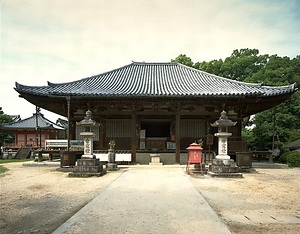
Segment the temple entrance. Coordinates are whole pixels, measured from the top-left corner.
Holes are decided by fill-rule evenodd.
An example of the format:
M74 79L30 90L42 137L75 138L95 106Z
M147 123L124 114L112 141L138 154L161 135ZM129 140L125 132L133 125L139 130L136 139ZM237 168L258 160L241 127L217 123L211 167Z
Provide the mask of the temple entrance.
M142 150L163 151L167 149L168 147L168 142L170 142L171 138L171 129L170 131L171 120L167 119L162 119L158 120L157 119L153 120L145 120L141 121L140 142L140 149Z
M145 130L145 134L146 138L151 137L166 137L166 138L170 137L170 121L168 120L149 120L141 122L141 129Z

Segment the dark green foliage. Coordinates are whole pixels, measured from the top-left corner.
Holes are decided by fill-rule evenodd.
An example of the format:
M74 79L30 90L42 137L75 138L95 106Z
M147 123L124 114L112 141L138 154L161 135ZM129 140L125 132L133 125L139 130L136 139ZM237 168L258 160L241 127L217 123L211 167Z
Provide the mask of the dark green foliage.
M220 76L240 81L255 83L261 83L265 85L275 86L286 85L294 83L300 88L300 54L291 60L289 57L280 57L277 55L260 55L258 49L247 49L234 50L231 55L223 60L221 59L208 62L199 62L193 63L191 58L181 54L174 61ZM256 126L251 130L243 129L243 136L247 139L250 150L265 150L273 148L273 131L274 133L274 148L280 148L281 146L300 138L300 91L297 91L290 100L283 103L274 109L270 109L256 114L254 119L248 125Z
M2 174L6 172L7 170L8 172L8 169L0 165L0 174Z
M0 124L7 123L9 123L13 121L11 117L9 115L5 114L4 113L2 109L2 107L0 107Z
M0 159L0 166L2 164L11 163L15 163L24 162L33 161L33 159Z
M279 161L281 163L282 163L286 164L287 162L287 157L290 152L287 152L283 153L281 156L280 154Z
M298 56L292 60L287 57L279 57L276 55L272 55L267 58L265 65L260 68L257 72L253 73L245 78L244 81L246 82L263 83L267 85L285 85L293 83L300 85L300 57Z
M193 67L193 63L194 64L191 59L192 58L188 57L184 54L180 54L178 57L173 60L174 59L170 60L173 62L177 62L185 65L191 67Z
M300 152L294 151L290 152L286 152L281 155L279 159L279 160L281 163L285 163L288 164L289 167L300 167Z
M2 129L0 129L0 145L3 145L4 142L11 143L12 139L12 134L7 131L6 131ZM11 117L8 115L3 113L5 112L2 111L2 107L0 107L0 125L3 124L7 123L11 123L13 121Z
M260 113L256 114L254 118L249 124L253 124L256 126L251 130L244 130L243 135L248 141L248 145L251 150L261 150L272 149L273 139L273 131L275 131L274 148L280 148L284 145L300 138L300 93L299 91L294 94L292 98L273 109L267 110Z

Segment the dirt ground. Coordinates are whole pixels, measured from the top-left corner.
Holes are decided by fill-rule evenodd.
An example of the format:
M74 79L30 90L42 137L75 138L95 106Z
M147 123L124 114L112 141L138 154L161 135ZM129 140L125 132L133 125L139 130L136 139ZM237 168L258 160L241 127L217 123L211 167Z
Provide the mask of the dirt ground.
M300 168L288 169L256 169L256 172L248 173L243 173L243 178L238 179L228 178L215 178L197 176L191 179L195 186L215 211L224 221L232 233L250 234L257 233L280 233L291 234L300 233Z
M0 178L1 200L1 206L0 227L1 233L51 233L81 208L106 188L127 169L123 168L116 172L109 172L104 177L80 178L74 178L68 177L68 173L59 171L54 167L33 167L23 166L23 163L11 163L3 165L10 169ZM203 176L189 176L193 184L217 213L224 221L232 233L241 233L245 234L258 233L299 233L300 227L300 168L296 169L256 169L256 172L244 173L242 178L213 178L207 175Z

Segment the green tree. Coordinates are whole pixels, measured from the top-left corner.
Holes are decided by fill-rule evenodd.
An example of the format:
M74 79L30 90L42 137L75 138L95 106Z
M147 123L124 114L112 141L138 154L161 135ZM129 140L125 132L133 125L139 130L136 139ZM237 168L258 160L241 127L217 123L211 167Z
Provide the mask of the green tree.
M267 63L258 71L252 74L245 78L245 82L262 83L268 85L285 85L289 84L294 83L300 84L300 56L297 57L291 60L290 58L286 57L278 57L277 55L273 55L267 58Z
M259 56L259 51L256 49L242 49L240 50L234 50L230 57L226 58L221 68L222 75L229 78L242 81L247 77L256 72L263 66L265 61L262 59L266 56Z
M298 90L291 99L283 103L272 109L267 110L260 113L256 114L251 124L253 124L256 126L251 130L243 130L243 136L248 140L249 148L257 150L264 149L273 149L273 132L275 137L274 140L274 148L281 148L283 145L296 140L300 138L300 93Z
M7 123L9 123L13 121L11 117L3 112L2 107L0 107L0 125ZM0 128L0 143L2 146L6 139L12 139L11 134L11 133ZM9 143L11 143L10 141Z
M273 121L275 117L274 142L274 147L279 148L284 145L300 138L300 92L298 91L293 95L291 99L276 107L275 112L272 109L256 114L253 123L256 127L251 130L243 130L243 136L248 140L249 146L253 149L262 149L266 148L271 149L273 148ZM286 57L278 57L277 55L273 55L268 58L267 64L251 76L245 79L246 82L255 82L263 83L267 85L285 85L295 83L299 86L300 82L300 55L293 59Z
M194 64L190 57L189 57L184 54L181 54L175 58L173 61L173 59L170 61L175 62L177 62L190 67L193 67Z
M220 60L213 60L209 62L204 62L200 63L198 62L194 64L194 68L202 70L207 72L213 74L220 76L224 75L223 74L221 70L223 65L223 63L222 59L218 59Z
M261 83L265 85L285 85L295 83L300 87L300 54L291 60L289 57L281 57L277 55L260 55L258 49L247 49L234 50L231 55L223 60L214 60L207 62L206 61L193 63L191 58L181 54L175 60L180 63L220 76L240 81L255 83ZM284 144L300 138L300 95L298 90L290 100L283 103L275 108L256 114L254 119L248 124L256 126L252 129L243 129L243 135L248 141L250 148L255 149L271 149L273 146L273 134L275 137L275 147L280 147Z

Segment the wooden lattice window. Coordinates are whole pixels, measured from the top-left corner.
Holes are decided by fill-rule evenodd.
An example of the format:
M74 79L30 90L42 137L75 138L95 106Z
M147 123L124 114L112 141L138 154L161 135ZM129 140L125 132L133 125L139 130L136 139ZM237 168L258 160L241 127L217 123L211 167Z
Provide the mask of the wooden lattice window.
M201 120L181 120L181 123L180 134L182 138L197 138L204 137L205 135L205 125L206 127L205 121Z
M110 138L125 137L131 137L131 120L106 120L106 137Z

